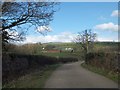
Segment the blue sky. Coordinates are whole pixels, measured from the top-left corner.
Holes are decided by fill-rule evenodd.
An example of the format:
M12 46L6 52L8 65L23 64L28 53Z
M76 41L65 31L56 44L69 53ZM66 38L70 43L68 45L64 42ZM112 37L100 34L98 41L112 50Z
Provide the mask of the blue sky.
M86 29L92 29L96 34L97 32L97 37L98 41L117 41L118 39L118 33L117 29L118 25L118 15L117 17L118 11L118 3L116 2L61 2L60 6L59 4L60 9L54 15L54 20L51 22L50 23L49 27L50 27L52 31L47 33L47 35L46 36L42 36L41 34L33 32L31 34L29 31L26 39L25 42L34 42L32 43L39 42L71 42L72 38L73 40L74 38L78 32L84 31Z

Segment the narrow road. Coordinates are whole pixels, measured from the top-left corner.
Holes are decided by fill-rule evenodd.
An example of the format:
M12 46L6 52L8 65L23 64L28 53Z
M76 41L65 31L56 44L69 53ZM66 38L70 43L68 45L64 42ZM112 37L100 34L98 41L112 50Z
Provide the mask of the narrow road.
M107 78L105 78L105 77L92 72L87 70L80 66L81 65L79 64L83 62L75 62L76 63L71 63L62 65L62 66L55 70L48 80L47 81L45 85L45 88L118 88L118 84Z

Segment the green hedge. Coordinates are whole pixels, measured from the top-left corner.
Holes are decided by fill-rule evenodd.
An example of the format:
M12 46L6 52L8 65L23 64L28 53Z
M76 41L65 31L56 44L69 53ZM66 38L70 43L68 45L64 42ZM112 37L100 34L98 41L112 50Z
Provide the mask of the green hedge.
M25 55L10 53L9 54L3 53L2 58L2 73L3 83L5 83L15 79L16 78L17 78L27 73L28 70L33 69L34 69L46 66L46 65L57 64L61 63L74 62L79 60L76 58L58 58L46 56L40 55Z
M89 63L94 60L96 59L97 60L103 60L104 56L105 58L105 53L103 52L88 52L90 53L86 54L86 62Z
M92 65L97 67L106 69L113 72L119 72L119 68L118 64L119 66L118 61L118 53L114 53L110 52L111 53L99 52L91 52L87 54L86 57L86 64Z

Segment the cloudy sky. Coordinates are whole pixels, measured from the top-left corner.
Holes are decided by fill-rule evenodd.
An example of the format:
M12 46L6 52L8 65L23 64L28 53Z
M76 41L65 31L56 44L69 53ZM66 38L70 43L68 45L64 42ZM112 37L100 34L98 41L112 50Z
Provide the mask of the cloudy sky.
M29 30L25 40L24 43L30 43L43 42L41 43L50 42L71 42L77 34L79 32L81 32L85 30L86 29L92 29L93 31L93 32L97 33L97 40L100 41L117 41L118 39L118 3L116 2L62 2L59 7L61 9L54 14L54 19L50 24L49 26L38 27L37 31L44 31L44 29L47 29L48 31L46 36L45 34L45 36L35 32L32 32L32 28Z

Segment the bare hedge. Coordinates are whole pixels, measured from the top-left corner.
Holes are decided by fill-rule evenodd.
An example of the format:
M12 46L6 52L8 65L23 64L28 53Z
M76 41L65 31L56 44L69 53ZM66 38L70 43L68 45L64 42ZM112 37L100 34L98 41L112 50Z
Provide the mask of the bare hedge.
M3 84L12 80L14 80L14 79L26 74L30 69L34 69L43 67L47 65L57 64L61 63L65 63L78 61L78 59L76 58L58 58L45 56L39 55L25 55L10 53L9 54L3 53L2 58L2 76Z

